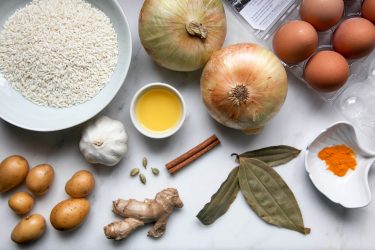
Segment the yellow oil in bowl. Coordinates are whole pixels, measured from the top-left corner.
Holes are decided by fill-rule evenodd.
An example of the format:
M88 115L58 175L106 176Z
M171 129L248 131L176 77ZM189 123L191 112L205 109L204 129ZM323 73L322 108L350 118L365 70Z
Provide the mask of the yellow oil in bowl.
M145 91L138 99L135 106L135 114L138 121L141 125L145 129L155 133L164 133L174 128L178 125L182 118L183 111L182 104L178 96L172 91L166 88L160 87L154 87L156 88L151 88Z

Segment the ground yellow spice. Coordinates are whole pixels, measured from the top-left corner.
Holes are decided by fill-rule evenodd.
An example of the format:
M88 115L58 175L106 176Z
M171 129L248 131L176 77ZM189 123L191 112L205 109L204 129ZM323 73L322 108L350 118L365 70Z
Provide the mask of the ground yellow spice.
M344 145L334 145L336 146L327 147L320 151L318 155L320 159L325 161L327 166L328 166L327 169L331 171L336 175L341 177L346 175L347 171L350 169L355 170L357 163L356 164L356 159L355 152L350 148Z

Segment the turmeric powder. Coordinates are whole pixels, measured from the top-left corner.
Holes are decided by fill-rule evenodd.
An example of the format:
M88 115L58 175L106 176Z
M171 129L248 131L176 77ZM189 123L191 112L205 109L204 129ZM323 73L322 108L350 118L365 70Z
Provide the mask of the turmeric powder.
M341 177L346 175L347 171L350 169L355 170L357 163L356 164L355 152L350 148L345 145L335 145L333 146L324 148L324 149L320 151L318 155L320 159L325 161L327 166L328 166L327 169L331 171L336 175Z

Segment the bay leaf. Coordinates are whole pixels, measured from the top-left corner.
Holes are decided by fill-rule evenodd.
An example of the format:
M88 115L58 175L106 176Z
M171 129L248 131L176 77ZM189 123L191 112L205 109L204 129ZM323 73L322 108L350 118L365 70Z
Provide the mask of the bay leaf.
M273 146L260 149L246 152L239 155L238 156L238 157L249 158L255 158L264 162L268 165L272 167L278 166L286 163L298 156L301 151L295 148L289 146L283 145L279 145L281 146Z
M304 227L302 215L299 207L294 195L287 185L274 169L258 159L240 157L240 164L238 176L240 189L248 204L257 215L267 223L299 232L305 234L310 234L310 229Z
M226 180L222 184L219 189L211 198L210 202L206 204L202 210L198 213L197 218L205 225L209 225L214 222L228 210L230 206L233 202L237 195L240 189L238 182L238 177L239 167L235 167L230 173Z

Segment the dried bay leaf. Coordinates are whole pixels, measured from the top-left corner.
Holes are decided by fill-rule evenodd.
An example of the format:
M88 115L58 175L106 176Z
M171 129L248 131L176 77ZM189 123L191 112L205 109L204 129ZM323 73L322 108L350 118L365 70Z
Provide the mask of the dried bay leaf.
M248 204L257 215L269 224L293 230L305 234L310 234L310 229L304 227L302 215L294 195L282 178L267 164L257 159L240 157L240 164L238 176L240 189Z
M227 211L232 203L236 197L240 189L239 187L238 180L239 167L235 167L230 173L226 180L222 184L219 189L211 198L210 202L206 204L202 210L198 213L197 218L205 225L209 225L214 222Z
M254 158L264 162L268 165L272 167L278 166L286 163L298 156L301 151L295 148L289 146L281 145L279 146L273 146L260 149L246 152L239 155L236 157L250 158Z

